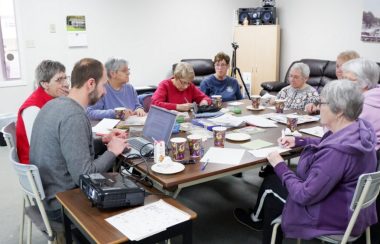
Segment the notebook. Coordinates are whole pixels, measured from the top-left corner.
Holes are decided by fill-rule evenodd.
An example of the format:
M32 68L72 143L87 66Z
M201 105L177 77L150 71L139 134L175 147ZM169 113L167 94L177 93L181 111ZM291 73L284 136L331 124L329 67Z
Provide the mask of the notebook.
M144 125L143 129L143 133L142 137L134 137L127 140L131 148L129 152L122 154L127 157L131 157L139 155L146 155L153 150L153 140L163 140L167 146L168 142L171 136L172 130L176 120L176 113L156 106L151 106Z

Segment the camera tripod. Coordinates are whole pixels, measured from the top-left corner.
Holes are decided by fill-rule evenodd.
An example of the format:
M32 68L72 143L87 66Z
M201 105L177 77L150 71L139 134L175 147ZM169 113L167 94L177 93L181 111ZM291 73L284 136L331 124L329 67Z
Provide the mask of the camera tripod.
M231 77L236 78L236 72L239 76L240 80L241 80L248 98L250 101L251 99L250 94L245 83L243 78L242 77L240 69L237 67L236 62L236 51L239 46L238 45L236 42L232 42L233 53L232 58L231 76Z

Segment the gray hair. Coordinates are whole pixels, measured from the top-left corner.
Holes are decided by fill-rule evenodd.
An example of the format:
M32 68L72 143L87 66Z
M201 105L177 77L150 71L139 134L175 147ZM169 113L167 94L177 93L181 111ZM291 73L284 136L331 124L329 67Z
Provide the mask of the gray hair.
M174 72L173 71L174 76L176 79L180 79L182 78L187 79L192 81L194 79L195 75L194 70L191 64L184 62L179 62L176 66Z
M357 84L349 80L344 79L342 80L336 80L332 81L325 85L321 93L321 97L325 100L331 111L336 114L341 112L346 119L350 121L356 120L362 112L364 97Z
M353 73L356 77L356 79L360 87L363 88L371 89L376 87L378 83L380 74L380 68L377 63L371 60L362 58L357 58L359 59L354 59L347 62L342 65L342 68L343 72L349 72Z
M65 66L59 62L57 61L47 60L43 60L37 67L35 71L35 75L36 83L40 86L42 86L41 82L45 82L49 83L52 78L58 73L63 72L65 72Z
M110 59L109 58L105 64L105 66L107 73L108 78L111 78L111 73L112 71L115 72L126 66L128 66L128 61L124 60L126 59L111 58Z
M310 69L308 65L304 63L300 62L298 63L293 64L290 71L296 70L300 71L300 72L304 79L305 78L309 78L310 73Z
M344 51L338 54L337 59L339 59L343 61L343 63L344 63L350 60L360 58L360 56L356 51L352 50L346 50L348 51Z

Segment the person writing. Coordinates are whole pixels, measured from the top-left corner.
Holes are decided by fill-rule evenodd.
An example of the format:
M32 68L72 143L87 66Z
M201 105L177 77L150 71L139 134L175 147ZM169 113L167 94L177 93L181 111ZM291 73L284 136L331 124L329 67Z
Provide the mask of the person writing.
M283 158L276 151L269 154L267 158L275 173L266 176L260 188L257 201L252 213L248 213L242 209L234 209L234 216L241 223L253 229L263 230L263 243L270 243L272 230L271 222L282 214L281 228L287 238L295 238L310 239L323 235L341 235L345 232L352 213L350 206L359 176L364 173L374 172L376 168L376 155L375 151L376 141L374 130L370 123L359 118L363 105L364 97L355 84L347 80L336 80L327 84L321 92L321 124L328 129L322 138L285 137L278 139L281 145L288 148L304 146L296 171L289 169ZM364 232L366 227L377 222L375 205L373 205L360 212L352 232L352 236L359 236ZM282 233L278 233L276 243L281 243Z
M209 76L202 81L200 85L200 89L208 96L210 97L213 95L222 95L222 102L228 101L241 100L242 96L239 84L235 78L227 76L227 72L230 67L230 57L226 54L220 51L214 58L215 74Z
M146 115L143 108L138 99L137 93L133 86L129 82L130 69L129 69L127 60L122 59L110 58L105 64L106 69L107 71L108 81L105 87L106 93L96 104L87 108L87 114L91 120L100 120L104 118L114 118L116 117L114 109L118 107L122 107L126 108L125 117L127 117L131 115L144 116Z
M195 76L193 68L189 63L181 62L176 65L174 72L174 76L171 78L163 81L159 84L157 89L154 93L152 97L152 105L154 105L165 108L169 110L185 111L189 111L193 105L192 103L195 102L201 106L204 105L211 105L211 99L196 87L192 82Z
M49 101L54 98L61 96L67 96L69 89L69 83L68 78L65 73L65 66L58 61L44 60L37 67L35 71L35 77L38 87L24 102L19 109L18 114L16 127L17 147L17 152L20 162L25 164L29 164L29 153L32 130L35 119L42 107Z

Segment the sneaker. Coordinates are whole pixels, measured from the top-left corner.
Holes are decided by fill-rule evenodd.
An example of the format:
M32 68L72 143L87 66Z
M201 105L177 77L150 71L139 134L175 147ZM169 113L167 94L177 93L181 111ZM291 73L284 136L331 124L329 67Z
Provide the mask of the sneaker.
M256 222L253 221L249 213L248 213L244 210L240 208L236 208L233 212L235 219L240 223L253 230L258 231L262 231L263 229L263 223L262 221Z

